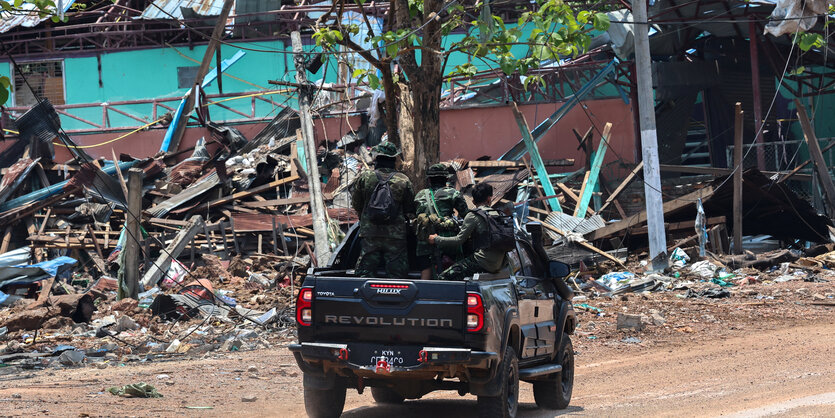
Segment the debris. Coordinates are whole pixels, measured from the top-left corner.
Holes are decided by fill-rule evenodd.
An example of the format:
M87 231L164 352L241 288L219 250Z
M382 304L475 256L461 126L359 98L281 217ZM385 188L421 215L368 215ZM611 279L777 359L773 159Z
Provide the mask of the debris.
M158 398L163 397L156 389L154 386L143 382L144 383L130 384L119 387L110 387L108 390L111 394L122 397L151 398Z
M66 366L77 366L81 364L86 359L86 355L83 351L73 350L68 350L62 352L58 358L58 361L62 364Z
M257 396L253 395L246 395L242 397L242 402L255 402L258 398Z
M619 313L617 317L617 330L634 330L639 331L643 329L643 324L642 319L640 315L636 315L624 314Z

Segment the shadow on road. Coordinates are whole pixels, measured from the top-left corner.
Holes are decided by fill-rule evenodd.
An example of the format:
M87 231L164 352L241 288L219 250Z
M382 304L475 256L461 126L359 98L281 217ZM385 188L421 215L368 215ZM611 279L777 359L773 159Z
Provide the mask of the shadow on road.
M342 418L387 418L395 416L399 418L436 417L477 418L476 400L472 399L449 400L445 399L429 399L427 400L415 400L407 401L400 405L379 405L359 407L343 412ZM540 409L533 403L521 403L516 417L525 418L543 418L577 414L585 410L579 406L570 406L566 409L557 411Z

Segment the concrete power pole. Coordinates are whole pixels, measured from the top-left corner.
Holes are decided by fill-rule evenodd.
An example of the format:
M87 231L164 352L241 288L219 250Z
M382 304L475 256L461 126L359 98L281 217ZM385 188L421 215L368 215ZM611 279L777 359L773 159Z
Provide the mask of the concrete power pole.
M652 262L652 270L659 270L667 267L666 244L664 221L663 203L661 192L660 172L653 91L652 86L651 61L648 35L647 12L647 5L646 0L633 1L633 12L635 24L635 53L638 97L644 178L648 233L649 241L649 257Z
M305 63L300 33L294 30L291 34L291 39L296 70L296 80L299 85L299 103L302 138L304 142L308 169L307 176L310 195L310 203L313 220L315 251L318 265L326 265L331 255L328 236L328 228L326 210L322 193L320 179L316 157L317 153L313 132L313 123L310 111L312 99L312 86L307 82Z

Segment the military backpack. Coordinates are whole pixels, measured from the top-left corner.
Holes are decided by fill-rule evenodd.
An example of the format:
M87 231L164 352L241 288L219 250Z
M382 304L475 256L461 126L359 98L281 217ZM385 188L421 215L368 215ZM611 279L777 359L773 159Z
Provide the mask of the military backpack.
M371 222L379 224L390 224L395 220L398 214L398 208L391 191L389 183L396 173L389 175L387 179L383 179L377 171L374 171L378 181L371 195L364 211L364 214Z

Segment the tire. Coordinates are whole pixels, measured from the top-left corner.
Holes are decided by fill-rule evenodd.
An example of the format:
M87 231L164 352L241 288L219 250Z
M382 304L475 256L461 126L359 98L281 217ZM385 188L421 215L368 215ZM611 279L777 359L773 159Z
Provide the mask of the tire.
M305 410L308 416L312 418L337 418L342 414L344 407L346 395L346 387L337 382L333 388L324 390L311 388L306 385L304 389L304 398Z
M500 395L495 397L481 396L477 397L478 415L485 418L511 418L515 417L518 409L519 393L519 374L518 359L516 354L514 348L510 346L506 348L505 353L496 376L500 381Z
M406 398L404 396L390 388L384 387L370 387L372 396L376 403L385 404L402 404Z
M553 410L561 410L567 408L571 399L573 388L574 366L574 356L573 347L569 335L563 334L561 346L560 347L559 356L562 367L562 371L549 376L548 380L534 381L533 386L534 398L537 405L541 408Z

